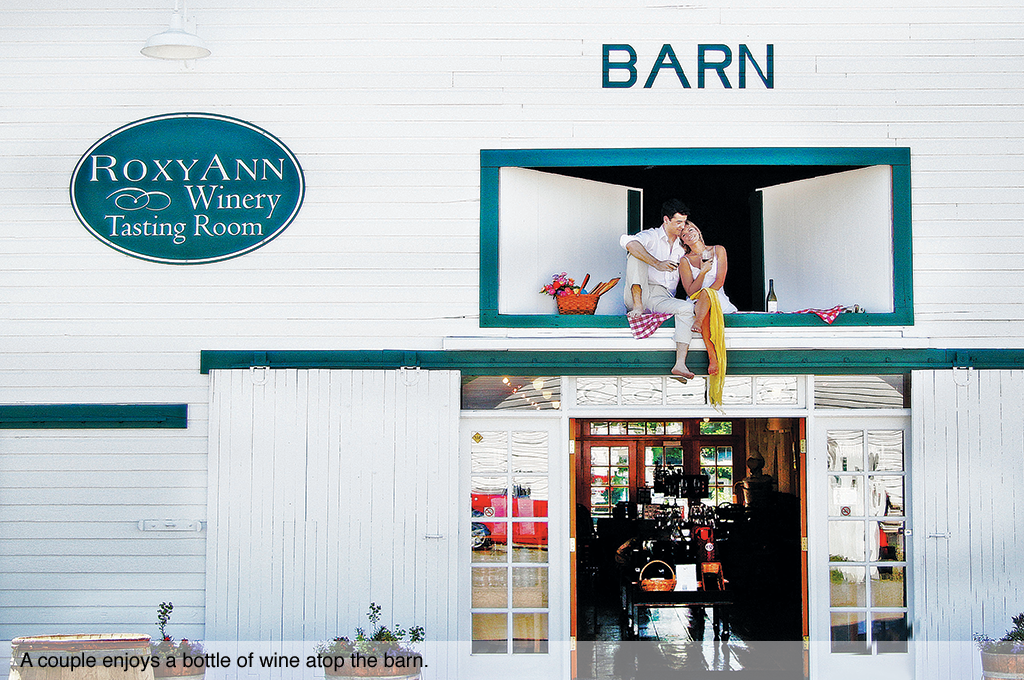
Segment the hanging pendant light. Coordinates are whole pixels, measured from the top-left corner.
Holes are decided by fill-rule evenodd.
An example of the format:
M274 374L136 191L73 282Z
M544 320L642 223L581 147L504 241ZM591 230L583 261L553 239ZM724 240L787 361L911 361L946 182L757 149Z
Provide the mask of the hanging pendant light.
M185 29L185 21L176 1L174 13L171 18L168 29L149 38L141 51L143 55L154 58L169 60L194 60L209 56L211 52L196 34L189 32Z

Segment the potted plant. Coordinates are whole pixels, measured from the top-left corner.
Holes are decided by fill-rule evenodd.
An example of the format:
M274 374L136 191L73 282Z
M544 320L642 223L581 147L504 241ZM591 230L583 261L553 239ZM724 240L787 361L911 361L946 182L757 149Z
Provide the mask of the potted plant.
M1013 626L1002 638L995 640L983 634L975 634L974 638L980 648L983 671L986 678L1017 678L1024 679L1024 611L1016 616L1012 617Z
M183 638L178 643L165 631L174 606L171 602L164 602L159 605L157 619L160 640L151 642L151 654L157 658L153 666L154 677L195 678L202 678L205 674L205 664L204 649L201 643Z
M327 676L332 677L365 677L418 678L424 664L422 655L411 646L424 640L424 628L418 625L407 630L400 627L389 628L380 624L382 607L371 601L367 615L370 625L369 632L361 627L356 628L354 639L347 637L337 637L332 640L318 644L314 649Z

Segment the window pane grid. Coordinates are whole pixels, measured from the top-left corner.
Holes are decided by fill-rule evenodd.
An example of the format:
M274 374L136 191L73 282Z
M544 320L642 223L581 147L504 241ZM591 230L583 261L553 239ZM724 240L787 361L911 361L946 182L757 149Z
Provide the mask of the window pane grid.
M828 432L828 520L831 641L833 652L867 654L902 653L908 650L907 567L905 532L906 522L904 495L906 484L902 430L836 430Z
M548 575L548 434L542 431L474 432L471 449L472 554L471 583L472 653L477 654L547 653L549 588Z
M630 421L590 421L588 427L588 436L681 436L684 432L682 420L648 421ZM700 421L697 432L702 436L733 436L733 421Z
M629 500L630 477L629 470L629 448L625 446L595 446L590 448L591 512L593 516L610 516L613 507L619 502ZM618 430L620 427L610 428L609 423L591 423L592 432L596 424L600 432L612 429ZM624 428L626 423L618 423Z
M704 505L715 506L733 502L733 446L702 446L699 453L699 460L701 464L700 473L709 476L709 497L701 501Z

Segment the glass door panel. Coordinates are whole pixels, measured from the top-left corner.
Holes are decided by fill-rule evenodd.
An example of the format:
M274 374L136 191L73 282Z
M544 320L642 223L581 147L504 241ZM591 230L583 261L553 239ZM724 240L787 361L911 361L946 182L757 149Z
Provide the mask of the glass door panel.
M812 642L817 650L815 661L822 677L911 677L909 575L906 533L908 522L906 501L909 419L900 417L881 418L819 418L811 444L819 446L818 482L808 482L820 495L819 515L808 519L821 533L816 545L828 546L814 557L813 582L828 586L817 590L828 616L812 627Z
M568 658L568 649L557 641L566 639L568 622L564 604L563 579L568 579L567 557L553 551L566 546L552 533L552 526L566 527L564 491L552 488L552 479L557 479L558 421L551 420L503 422L499 419L465 419L462 424L463 460L468 463L462 473L468 495L470 538L466 545L461 570L469 610L464 622L468 656L464 660L466 677L493 676L508 672L525 677L559 677ZM617 466L612 465L613 451L607 451L608 461L602 465L608 480L604 488L610 491L616 487Z
M837 429L826 431L828 459L829 568L833 590L848 587L856 590L857 596L838 604L835 598L831 603L834 615L845 614L865 624L858 637L874 655L906 650L908 631L899 629L900 622L906 622L905 554L903 536L905 509L904 435L902 429ZM831 631L833 651L844 649L850 641L850 633L845 624ZM883 523L873 519L880 516L896 520ZM888 643L882 646L873 643L880 641ZM904 642L902 647L892 642Z

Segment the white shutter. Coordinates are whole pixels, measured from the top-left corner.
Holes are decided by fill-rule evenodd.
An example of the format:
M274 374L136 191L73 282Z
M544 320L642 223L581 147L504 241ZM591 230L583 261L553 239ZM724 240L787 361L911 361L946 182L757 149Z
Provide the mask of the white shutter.
M858 304L871 313L893 312L892 191L890 166L874 166L763 188L763 227L765 290L769 279L774 279L780 312Z
M500 172L499 261L499 312L503 314L554 314L556 305L550 297L539 293L543 285L551 283L552 275L565 271L580 286L586 273L591 274L588 290L600 282L623 276L626 254L619 244L620 237L627 233L629 187L610 184L521 168L502 168ZM625 314L621 282L611 293L601 298L597 312L603 315Z

